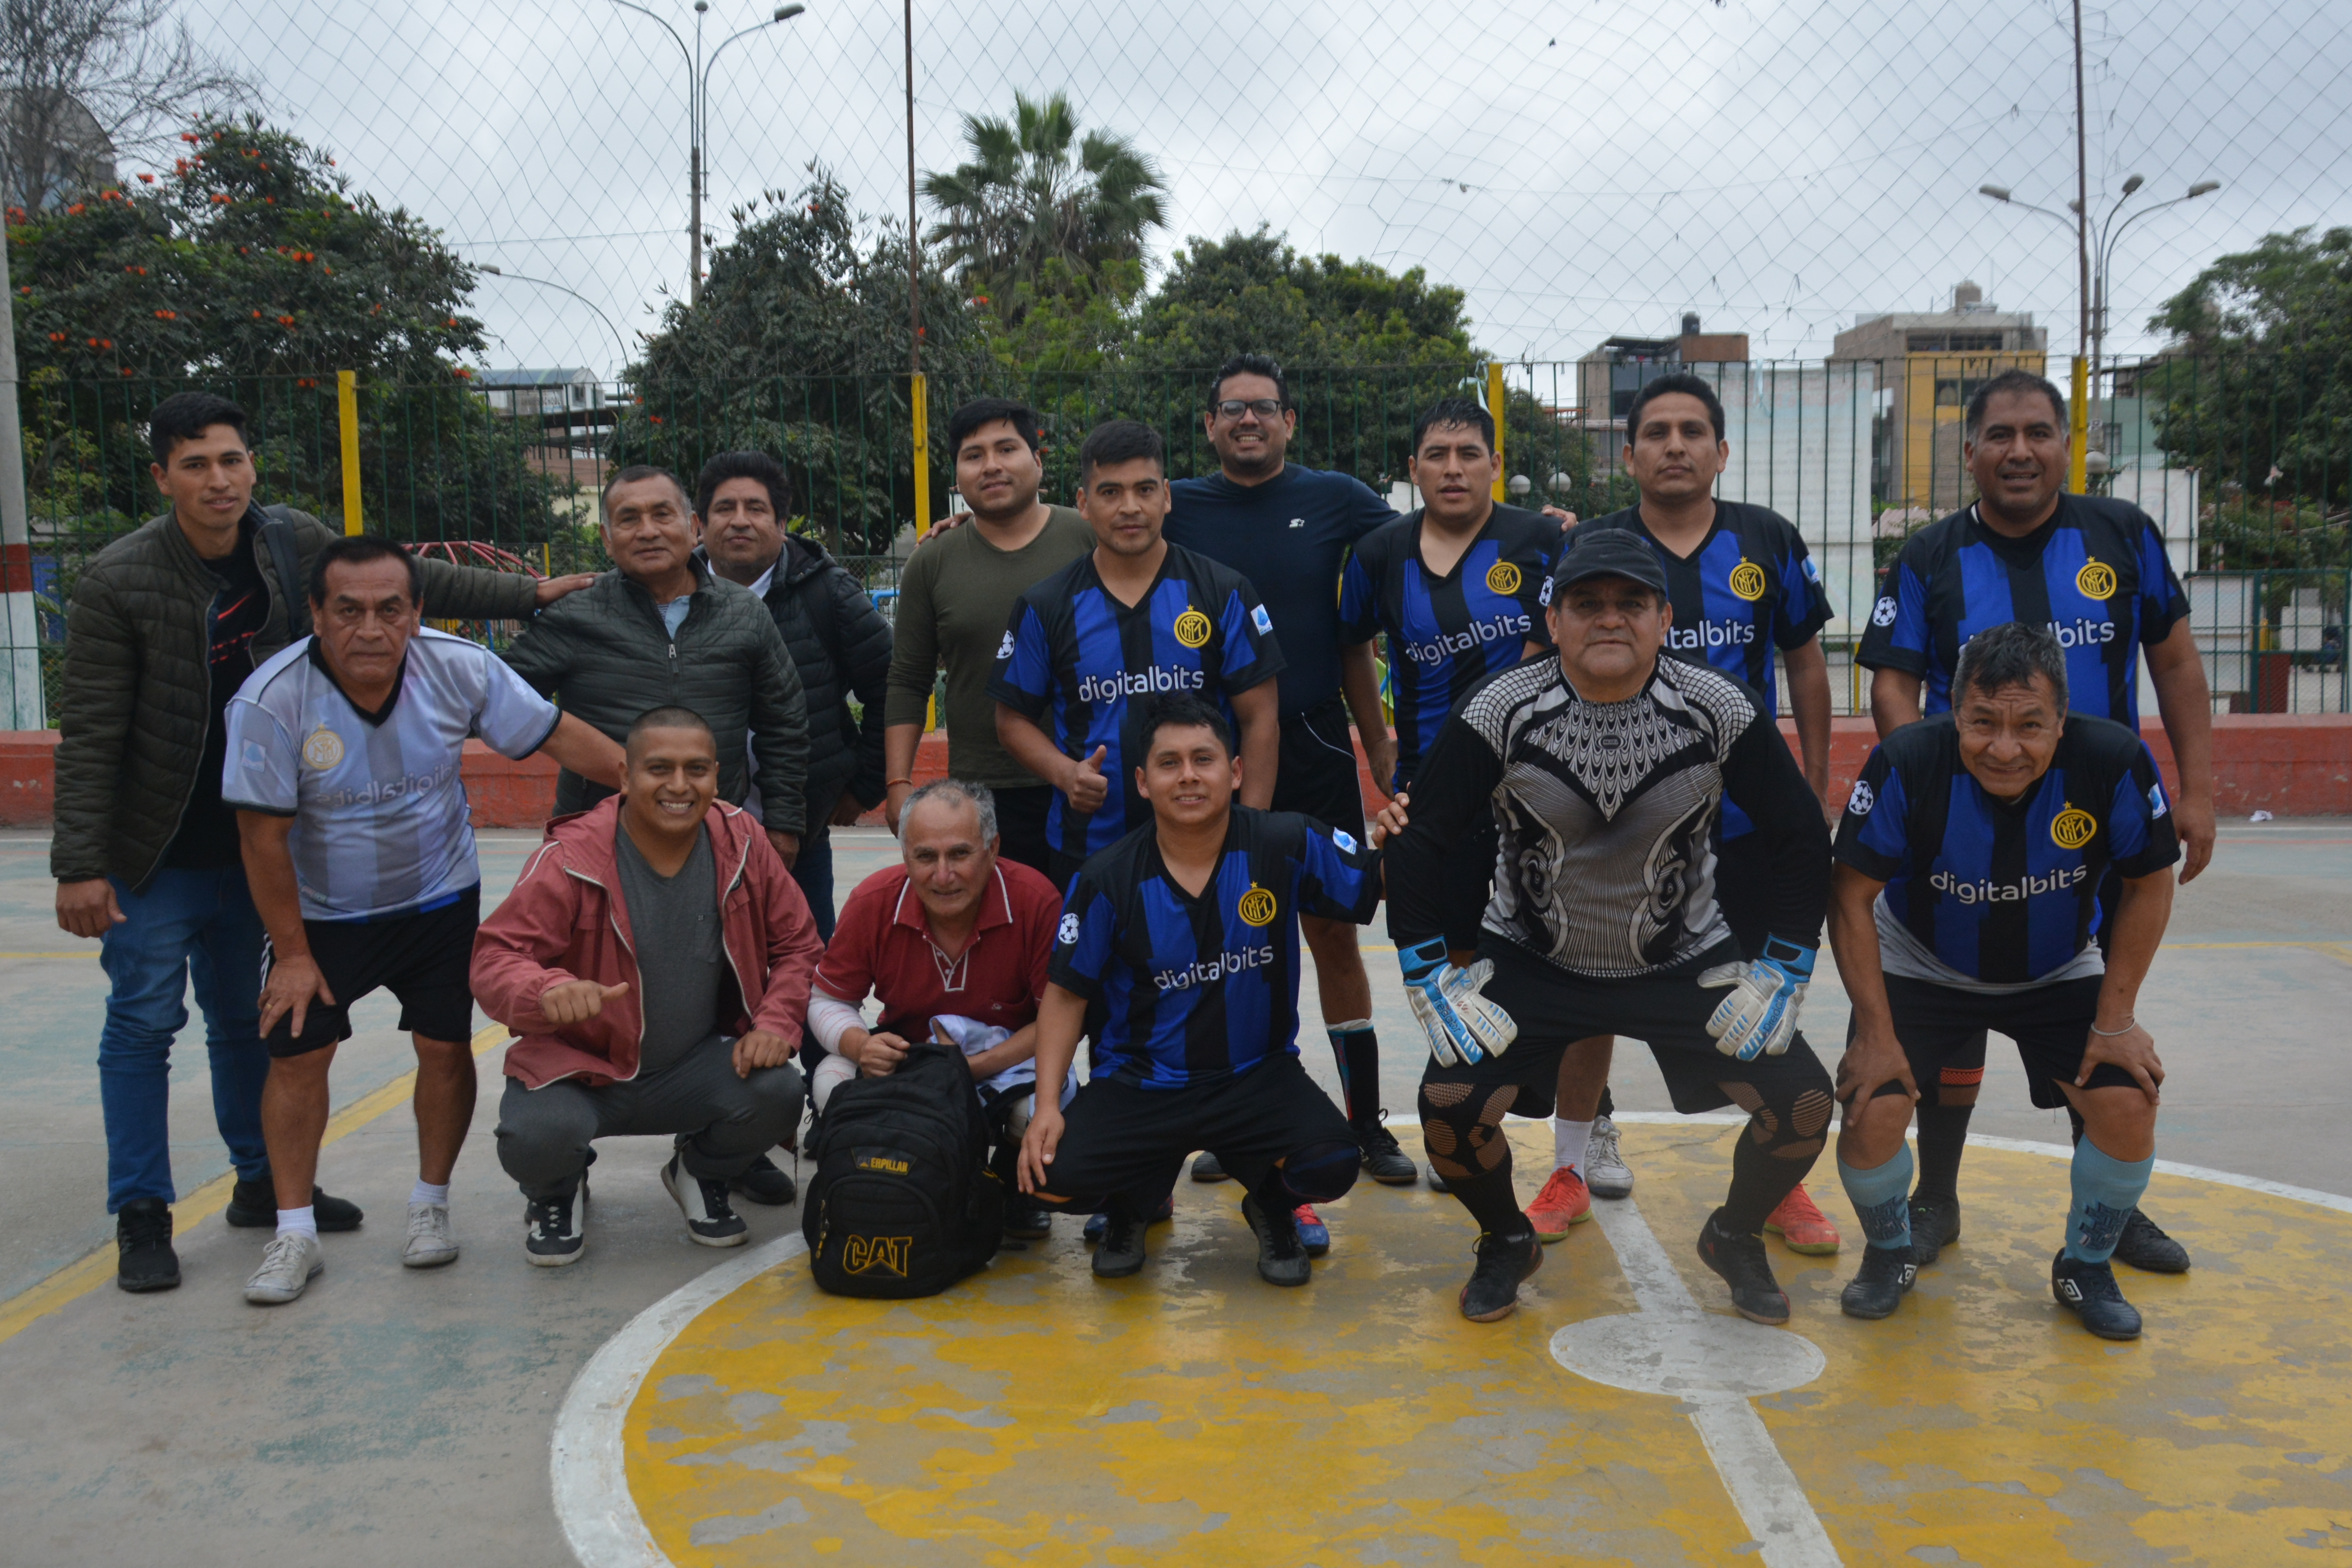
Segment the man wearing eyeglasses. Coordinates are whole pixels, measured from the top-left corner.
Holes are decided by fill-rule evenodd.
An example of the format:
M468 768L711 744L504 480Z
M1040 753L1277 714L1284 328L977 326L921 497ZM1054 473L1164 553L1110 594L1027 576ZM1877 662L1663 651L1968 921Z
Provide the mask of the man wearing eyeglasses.
M1396 758L1381 708L1370 642L1343 643L1337 590L1344 561L1356 542L1396 516L1381 499L1352 475L1286 463L1286 448L1297 431L1297 415L1280 366L1266 355L1240 354L1226 362L1211 384L1203 427L1221 465L1216 475L1174 481L1165 536L1171 542L1241 571L1259 588L1289 662L1279 678L1280 749L1272 810L1305 814L1351 835L1360 832L1364 814L1348 717L1351 710L1377 781L1390 778ZM1301 931L1314 957L1322 1011L1338 1063L1348 1110L1368 1173L1384 1184L1412 1185L1419 1170L1383 1126L1370 987L1352 924L1302 915ZM1194 1180L1223 1180L1223 1166L1204 1153L1192 1167Z

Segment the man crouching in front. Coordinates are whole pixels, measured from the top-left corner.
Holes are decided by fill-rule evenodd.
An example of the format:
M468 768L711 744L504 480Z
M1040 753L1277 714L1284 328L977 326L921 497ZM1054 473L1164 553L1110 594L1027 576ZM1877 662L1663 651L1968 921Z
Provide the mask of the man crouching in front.
M689 710L663 706L640 716L627 732L625 794L551 824L548 839L475 940L470 983L482 1009L523 1037L509 1048L497 1140L499 1161L528 1198L524 1249L530 1264L551 1268L573 1263L584 1248L585 1171L595 1138L668 1133L677 1141L661 1179L683 1214L690 1240L711 1247L742 1245L748 1229L729 1204L729 1182L796 1131L803 1101L803 1079L790 1059L799 1046L821 945L803 894L755 820L733 806L713 807L719 768L710 728Z
M1223 715L1190 693L1159 700L1143 716L1144 757L1135 781L1154 818L1084 861L1067 893L1037 1020L1036 1090L1018 1169L1021 1189L1056 1207L1106 1202L1108 1223L1092 1267L1104 1279L1134 1274L1144 1266L1144 1224L1192 1150L1207 1149L1247 1188L1242 1212L1258 1240L1260 1277L1278 1286L1307 1284L1311 1262L1294 1215L1301 1205L1333 1203L1354 1184L1361 1155L1347 1121L1302 1068L1297 1047L1300 915L1365 924L1381 896L1376 857L1349 835L1304 816L1234 806L1243 774ZM1060 1093L1082 1033L1092 1037L1090 1079L1064 1113Z

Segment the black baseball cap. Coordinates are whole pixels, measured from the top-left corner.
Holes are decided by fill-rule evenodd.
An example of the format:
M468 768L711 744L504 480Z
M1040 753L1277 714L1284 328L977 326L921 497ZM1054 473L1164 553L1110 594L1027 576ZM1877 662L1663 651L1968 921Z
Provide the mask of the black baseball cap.
M1640 584L1664 596L1668 588L1657 556L1649 545L1628 529L1586 527L1577 530L1552 571L1551 583L1554 593L1582 581L1601 576L1622 577Z

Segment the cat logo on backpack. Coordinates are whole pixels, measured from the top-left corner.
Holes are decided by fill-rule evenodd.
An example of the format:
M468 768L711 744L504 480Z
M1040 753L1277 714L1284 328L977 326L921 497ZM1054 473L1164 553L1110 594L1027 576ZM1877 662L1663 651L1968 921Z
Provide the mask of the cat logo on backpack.
M911 1237L865 1237L853 1235L844 1238L843 1266L845 1272L855 1276L885 1271L904 1278L908 1275Z

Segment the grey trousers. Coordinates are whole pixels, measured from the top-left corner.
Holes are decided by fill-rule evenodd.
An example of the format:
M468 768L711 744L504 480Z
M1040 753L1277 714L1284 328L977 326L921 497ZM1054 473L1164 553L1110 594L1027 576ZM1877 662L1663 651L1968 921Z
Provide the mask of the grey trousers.
M659 1072L597 1089L567 1079L533 1089L509 1077L503 1091L496 1136L499 1163L529 1198L562 1198L576 1191L596 1138L632 1135L675 1134L687 1173L699 1179L726 1180L740 1174L770 1149L789 1141L797 1130L805 1096L802 1073L791 1063L757 1069L740 1079L732 1065L733 1038L713 1035Z

